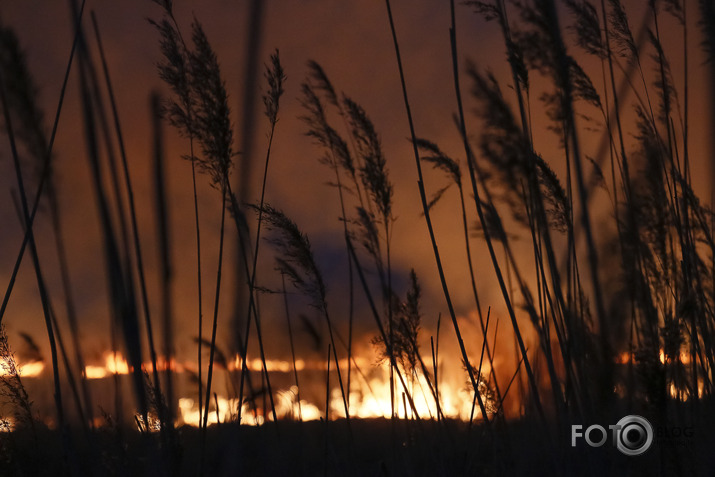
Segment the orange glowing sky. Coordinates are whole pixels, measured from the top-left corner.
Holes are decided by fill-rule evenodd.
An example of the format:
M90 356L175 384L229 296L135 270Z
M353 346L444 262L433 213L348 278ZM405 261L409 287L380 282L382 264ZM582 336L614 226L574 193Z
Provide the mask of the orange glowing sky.
M294 219L310 237L329 285L329 302L341 326L345 326L346 264L336 191L324 184L332 179L330 171L317 163L321 153L304 135L298 89L306 74L306 61L313 58L323 66L335 85L365 107L381 136L395 190L394 264L400 294L404 293L408 270L414 267L424 286L424 329L434 330L438 314L446 310L419 201L416 172L384 2L376 0L338 2L330 0L282 1L266 2L261 54L262 62L277 47L288 78L275 140L266 199ZM88 0L87 9L96 11L119 105L137 202L140 206L139 226L146 259L153 314L159 312L156 235L153 212L149 94L154 90L167 94L154 65L160 58L158 36L146 18L160 18L159 8L148 0ZM108 311L97 210L91 190L80 119L77 79L74 74L68 90L55 148L60 199L87 362L101 363L109 346ZM449 2L398 0L393 3L417 135L432 140L455 157L464 156L451 118L456 109L449 52ZM71 22L66 2L28 0L0 4L1 21L15 28L28 56L48 122L54 113L71 40ZM179 356L195 355L195 247L190 164L180 159L189 146L167 126L167 155L175 278L176 348ZM248 1L213 0L200 2L175 1L178 20L187 29L193 13L202 22L220 59L237 125L241 106ZM434 222L458 316L465 317L473 312L455 190L451 190L435 210ZM466 7L458 6L457 17L462 67L467 58L507 79L504 49L495 24L488 24ZM0 140L0 284L4 289L22 237L9 194L16 186L5 135ZM11 333L28 330L40 344L45 342L42 314L29 259L27 255L4 322ZM201 176L199 201L202 212L205 316L210 316L214 286L220 209L219 193ZM493 283L495 277L481 240L473 240L482 303L492 306L494 316L504 316L503 301ZM269 297L262 299L262 312L270 337L267 343L269 356L286 357L287 337L283 330L282 301ZM46 217L41 217L36 226L40 250L57 309L62 309L56 260ZM223 344L230 342L228 322L234 301L237 280L228 266L219 324ZM562 171L555 136L543 128L536 136L536 147L559 158L553 168ZM267 120L261 115L259 99L254 155L259 165L266 147ZM260 281L266 286L277 285L272 256L267 246L262 252ZM702 62L694 45L692 85L694 99L703 88ZM445 184L443 176L428 171L426 178L428 194ZM362 312L358 317L361 333L375 334L371 316ZM708 135L693 121L693 151L702 146ZM470 354L479 355L478 333L472 328L468 333ZM692 116L703 116L704 101L692 100ZM536 124L543 124L537 99L532 100ZM625 2L638 20L640 2ZM680 68L678 50L672 52L673 70ZM696 179L695 187L707 191L706 179ZM587 147L596 150L597 139L584 138ZM472 135L478 133L477 122L469 115ZM254 167L254 184L258 184L262 167ZM466 75L462 78L465 97L470 85ZM502 348L508 355L512 339L507 339ZM443 337L453 334L445 320ZM233 247L229 246L227 264L232 260ZM236 236L229 230L229 244ZM509 331L505 320L500 330ZM257 199L257 185L251 195Z

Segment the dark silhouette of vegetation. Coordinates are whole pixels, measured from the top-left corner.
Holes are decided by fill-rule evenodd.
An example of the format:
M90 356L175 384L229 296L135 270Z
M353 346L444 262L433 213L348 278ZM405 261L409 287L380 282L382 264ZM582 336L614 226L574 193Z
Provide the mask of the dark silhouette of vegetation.
M384 23L389 30L398 81L389 87L403 99L422 215L404 220L424 220L436 271L434 277L396 266L394 241L399 193L380 131L358 99L337 88L322 65L310 59L300 90L301 122L321 164L329 168L339 205L346 275L327 274L320 247L268 197L273 150L287 78L277 49L265 65L262 95L254 90L261 25L252 26L248 50L243 134L250 134L260 123L248 124L254 96L262 96L267 137L260 194L250 202L248 177L240 177L240 191L232 188L237 141L253 152L253 138L234 139L228 88L209 34L195 15L184 33L170 0L154 0L161 19L150 20L158 35L157 71L168 93L151 95L153 204L143 204L135 195L120 111L96 15L92 13L92 38L82 27L84 3L70 2L74 35L54 122L48 134L30 70L13 28L0 23L0 102L3 129L16 182L12 194L23 237L0 311L0 473L10 475L226 475L260 473L427 475L709 475L715 350L715 215L694 185L713 152L694 150L693 126L698 120L705 131L715 120L715 105L707 119L692 116L694 50L710 61L707 93L715 99L715 8L712 1L651 0L641 5L642 21L634 23L631 3L614 0L495 0L450 2L449 51L455 110L452 141L464 151L457 154L418 133L412 107L422 99L412 93L397 10L386 0ZM89 378L75 283L67 247L69 236L53 147L68 79L74 69L91 191L97 205L103 267L97 266L106 285L112 357L126 356L128 379L112 373L113 410L100 409ZM17 361L6 330L8 305L26 248L30 254L49 346L55 414L41 416L33 402L34 390ZM178 264L172 233L172 194L192 193L196 243L196 369L177 370L176 307L173 276ZM657 431L654 447L642 460L621 455L615 447L570 446L573 424L606 426L629 414L645 415ZM389 381L390 422L359 419L354 397L372 390L367 366L355 357L356 321L369 317L371 342ZM473 12L501 37L508 75L503 78L460 56L456 16ZM170 191L165 162L164 122L179 132L192 173L192 191ZM138 210L153 205L160 282L153 297L146 280L145 231L139 229ZM238 299L232 329L222 329L225 248L236 242ZM441 314L433 331L424 313L425 285L440 282L439 308L445 310L456 339L453 354L440 348ZM220 225L209 235L198 199L197 179L203 175L220 195ZM217 258L210 337L204 328L202 257L209 249ZM471 340L453 302L455 280L468 280L478 340ZM289 392L280 389L267 344L281 341L284 333L290 346ZM444 371L458 374L468 415L448 414L444 390ZM180 422L180 376L186 376L198 405L197 430ZM448 231L460 240L467 262L448 267L441 242ZM280 304L286 326L268 330L261 313L262 300ZM302 337L323 362L317 379L302 370ZM36 230L46 208L56 262L48 258ZM508 320L506 328L484 292L493 285ZM37 362L44 362L40 347L29 334L18 334ZM683 444L667 433L695 427L697 438ZM47 286L50 267L57 266L61 294ZM258 266L270 253L276 274L270 277ZM452 229L438 231L432 218L444 214ZM490 271L476 266L482 245ZM221 348L222 335L230 335L232 349ZM252 5L253 19L263 16L259 2ZM682 59L671 63L672 50L682 48ZM702 43L693 49L695 24ZM128 382L135 400L125 404ZM255 165L245 156L242 174ZM222 377L229 397L218 395ZM459 205L449 204L456 188Z

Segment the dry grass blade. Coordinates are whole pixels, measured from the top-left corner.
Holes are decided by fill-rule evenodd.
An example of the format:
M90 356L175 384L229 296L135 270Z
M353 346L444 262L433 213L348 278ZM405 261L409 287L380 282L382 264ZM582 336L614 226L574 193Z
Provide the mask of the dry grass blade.
M190 65L188 59L188 54L185 50L180 34L175 25L169 18L163 18L160 22L150 21L157 29L160 35L160 46L164 60L157 65L160 78L166 82L176 96L176 100L165 100L163 114L176 129L184 136L191 137L195 135L192 110L193 111L195 98L191 91L190 72Z
M279 235L269 240L278 250L279 255L276 259L278 270L290 279L293 285L309 299L312 306L319 310L326 320L334 359L345 412L346 419L350 419L346 393L343 384L335 342L332 322L327 308L325 283L315 261L310 242L307 236L301 232L297 225L282 212L265 203L259 210L262 215L268 229Z
M150 0L153 2L162 7L167 13L171 13L173 10L173 0Z
M262 209L263 219L268 230L276 232L278 236L269 240L277 249L281 255L276 259L278 269L288 277L296 288L309 297L311 305L321 311L325 310L326 287L314 258L310 242L307 236L301 232L297 225L282 212L265 203Z
M601 26L596 8L587 0L566 0L565 3L576 21L574 25L568 28L576 35L577 45L589 54L605 59L608 54L602 39Z
M675 102L676 107L680 109L678 97L669 61L668 61L660 41L654 32L648 29L648 38L655 51L652 58L656 65L657 73L657 79L653 82L658 93L659 102L658 107L658 115L657 119L669 127L670 116L673 107L671 103Z
M199 166L211 176L212 183L217 186L228 182L233 154L233 130L229 115L228 97L221 74L217 58L200 23L195 18L192 27L192 37L195 50L189 54L189 63L191 67L191 86L196 98L195 120L196 134L201 146L204 157L198 161Z
M228 179L234 154L233 147L233 131L230 119L230 109L228 105L228 97L217 57L199 21L195 17L192 26L192 50L184 42L173 18L168 15L159 22L149 20L158 29L160 36L160 46L165 59L158 64L159 75L170 87L176 98L171 99L164 104L164 115L185 137L197 139L201 147L202 157L188 157L195 161L201 171L206 173L211 177L212 185L218 188ZM276 82L276 88L282 86Z
M661 3L666 11L672 15L681 25L685 25L685 13L683 7L680 0L663 0Z
M48 144L46 132L43 123L43 114L37 104L38 90L28 69L25 55L21 49L16 35L12 29L0 25L0 68L2 68L7 97L7 105L11 110L16 138L21 143L32 158L36 161L33 165L35 179L39 180L47 159ZM50 190L52 186L51 179L48 183Z
M449 176L455 184L461 187L461 170L458 162L448 156L435 144L425 139L417 138L416 143L419 150L429 154L421 156L422 160L433 165L434 168L442 171Z
M378 272L382 278L384 267L382 258L381 245L377 224L374 215L370 212L362 207L357 207L357 213L358 215L354 222L357 226L358 230L358 239L360 243L372 258L375 262Z
M301 85L303 96L300 103L308 113L299 118L309 127L305 134L314 139L316 143L326 149L325 162L333 167L339 166L348 173L349 176L354 179L356 175L356 171L352 156L346 142L338 132L328 123L324 107L314 88L315 87L307 82ZM341 185L344 189L346 185Z
M269 86L269 91L263 96L263 100L265 107L265 114L273 126L278 120L279 100L284 91L283 85L286 79L284 71L280 63L278 49L271 56L271 65L266 67L265 77Z
M311 78L316 82L317 88L325 94L330 104L339 108L338 97L333 86L322 67L314 60L310 60L308 63Z
M472 0L470 1L464 1L463 4L469 6L473 8L475 12L483 16L486 21L492 21L496 19L501 19L503 15L498 1L494 3L492 3L485 1Z
M389 223L392 217L392 209L393 187L389 179L386 164L386 160L382 151L381 142L373 124L362 107L349 98L344 96L342 102L347 113L351 131L356 143L356 148L363 162L360 172L362 181L371 198L381 215L384 223Z
M525 206L527 199L524 195L522 185L530 183L535 155L532 151L529 140L525 137L522 129L517 124L511 109L507 103L495 78L490 73L485 77L471 65L468 71L473 80L472 93L479 102L476 113L483 121L483 128L479 143L482 156L490 166L488 179L498 186L505 186L501 198L510 209L515 220L522 225L527 225ZM505 235L500 233L500 238Z
M536 171L541 188L541 192L545 202L545 211L550 224L554 229L565 233L569 228L573 227L571 219L571 206L566 192L558 177L548 164L541 156L534 154L533 157L536 167Z
M0 326L0 395L6 397L15 408L15 417L19 423L30 426L34 435L35 431L34 420L32 410L32 403L26 390L22 382L16 359L10 347L4 324Z
M400 302L397 297L393 297L394 317L392 340L392 346L388 347L382 335L377 335L372 341L374 345L378 346L382 361L398 361L409 376L414 376L420 359L419 354L418 335L421 324L420 302L421 290L415 271L411 269L410 276L410 287L407 293L405 301Z
M638 49L630 28L627 16L624 8L620 0L608 0L611 7L609 18L610 28L610 34L616 46L616 51L630 62L636 62L638 57Z

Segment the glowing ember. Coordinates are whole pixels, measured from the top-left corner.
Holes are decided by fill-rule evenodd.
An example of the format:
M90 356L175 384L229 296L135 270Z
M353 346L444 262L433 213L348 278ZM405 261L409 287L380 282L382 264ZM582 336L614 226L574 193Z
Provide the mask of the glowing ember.
M627 364L634 359L634 355L631 353L623 351L616 357L615 362L619 364ZM680 363L685 364L690 364L690 355L686 350L681 350L678 357ZM664 350L660 348L659 353L659 360L661 364L666 364L666 356Z

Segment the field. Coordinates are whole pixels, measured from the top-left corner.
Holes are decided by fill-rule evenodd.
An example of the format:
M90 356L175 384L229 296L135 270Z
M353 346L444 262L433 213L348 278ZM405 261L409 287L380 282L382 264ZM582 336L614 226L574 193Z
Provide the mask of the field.
M713 390L715 359L715 135L715 2L711 0L495 0L455 2L261 2L134 0L121 4L75 0L52 6L34 2L0 5L0 191L0 292L0 475L711 475L715 467Z

